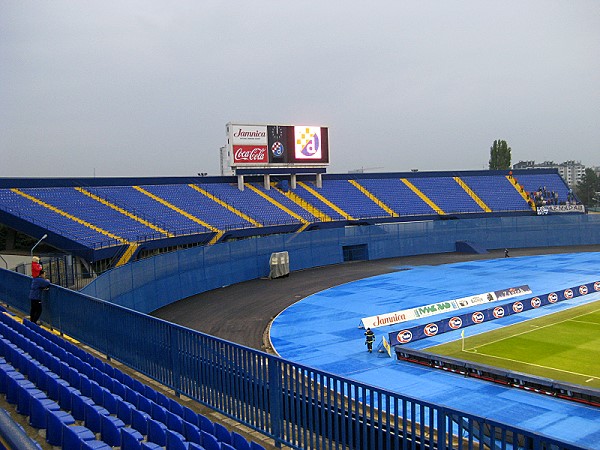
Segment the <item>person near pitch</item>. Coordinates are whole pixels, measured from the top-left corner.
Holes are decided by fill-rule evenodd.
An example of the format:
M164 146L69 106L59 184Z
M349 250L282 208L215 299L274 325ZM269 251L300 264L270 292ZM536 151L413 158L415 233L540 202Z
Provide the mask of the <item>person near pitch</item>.
M372 351L373 343L375 340L375 335L373 331L369 328L368 327L365 333L365 343L368 349L368 352L371 353Z

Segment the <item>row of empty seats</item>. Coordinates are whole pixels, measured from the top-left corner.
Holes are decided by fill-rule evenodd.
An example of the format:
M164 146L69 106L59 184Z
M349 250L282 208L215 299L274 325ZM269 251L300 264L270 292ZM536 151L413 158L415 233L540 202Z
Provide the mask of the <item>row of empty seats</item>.
M17 412L28 417L30 426L45 431L45 439L49 444L67 449L107 449L119 447L123 450L136 449L152 449L259 450L265 448L256 442L249 442L241 435L210 419L95 357L76 346L28 321L21 323L4 312L0 312L0 393L5 395L8 402L16 406Z
M344 179L323 179L322 188L311 182L299 182L293 191L277 188L265 189L261 183L248 183L242 192L236 184L225 182L207 182L195 184L164 184L132 186L56 187L35 187L16 189L0 189L0 211L30 221L90 248L192 234L211 233L228 230L329 220L333 221L415 216L437 214L466 214L487 212L486 206L493 212L529 211L530 207L518 191L519 187L502 175L464 175L461 179L467 188L463 188L449 172L448 175ZM559 174L519 174L518 180L529 192L543 186L564 196L568 189Z

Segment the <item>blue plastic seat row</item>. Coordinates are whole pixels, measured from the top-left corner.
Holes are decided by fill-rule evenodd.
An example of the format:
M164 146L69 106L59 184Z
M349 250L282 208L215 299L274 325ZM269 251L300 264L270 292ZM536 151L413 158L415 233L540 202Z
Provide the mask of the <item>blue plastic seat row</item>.
M19 361L26 360L30 362L21 362L22 367L40 386L47 390L51 399L56 399L64 410L69 411L75 419L84 421L93 431L100 433L105 429L103 437L113 445L120 439L118 428L130 426L145 436L152 430L154 438L162 442L161 434L157 432L156 423L162 429L176 434L185 443L201 444L205 441L220 444L231 444L235 441L243 450L252 444L253 448L263 448L257 443L250 444L241 436L236 437L220 424L214 424L207 418L182 405L170 398L96 358L92 361L96 367L79 360L81 365L79 371L36 345L28 338L9 331L13 338L32 353L35 357L23 352ZM11 319L9 323L13 329L24 329L27 334L64 359L71 355L71 364L75 364L78 359L51 342L50 337L55 341L56 337L36 325L27 322L23 325ZM97 368L101 367L112 375L121 378L122 382ZM109 421L112 425L106 424L102 428L102 424ZM48 335L48 340L41 334Z

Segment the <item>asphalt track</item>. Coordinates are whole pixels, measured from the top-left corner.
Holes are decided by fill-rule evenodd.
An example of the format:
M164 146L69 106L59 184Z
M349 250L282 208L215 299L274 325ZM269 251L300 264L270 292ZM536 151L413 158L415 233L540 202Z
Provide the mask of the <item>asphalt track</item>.
M397 271L403 266L432 265L500 258L504 257L504 248L484 254L450 253L411 256L369 261L360 261L320 267L293 272L287 277L275 279L258 279L232 285L186 298L154 311L151 315L177 324L256 349L270 351L265 334L271 320L287 307L310 295L341 284L373 276ZM524 256L561 253L600 252L600 244L587 246L547 247L516 249L509 249L510 256Z

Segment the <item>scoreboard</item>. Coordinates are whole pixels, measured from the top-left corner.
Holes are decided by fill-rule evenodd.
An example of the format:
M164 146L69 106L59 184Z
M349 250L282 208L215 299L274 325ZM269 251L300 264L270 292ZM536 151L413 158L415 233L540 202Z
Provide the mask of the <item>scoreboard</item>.
M255 167L267 168L272 167L323 167L329 164L329 141L328 128L319 126L277 125L260 125L227 123L227 143L229 163L232 168Z

